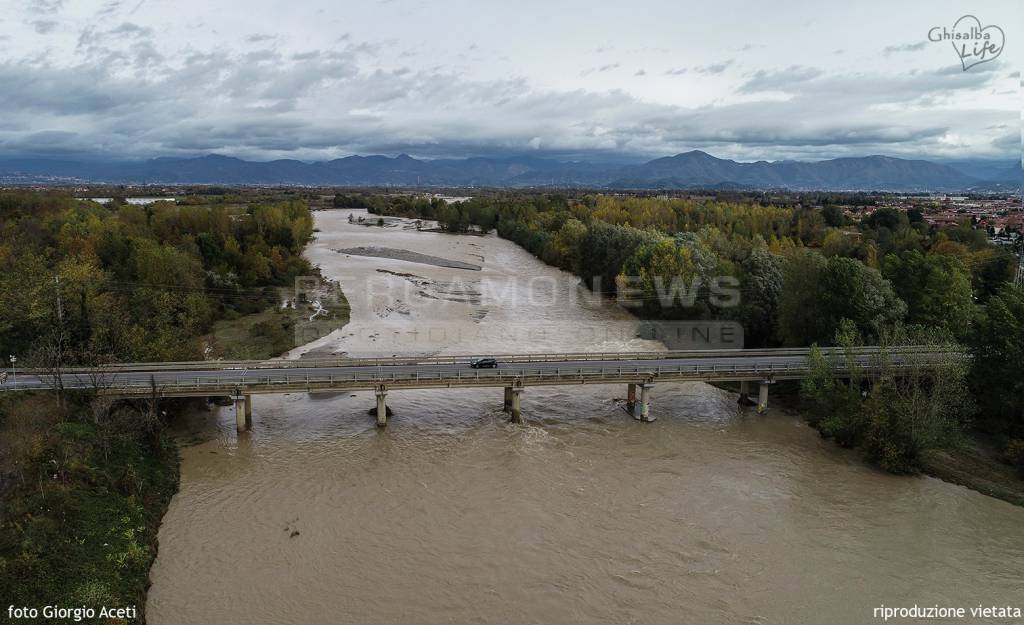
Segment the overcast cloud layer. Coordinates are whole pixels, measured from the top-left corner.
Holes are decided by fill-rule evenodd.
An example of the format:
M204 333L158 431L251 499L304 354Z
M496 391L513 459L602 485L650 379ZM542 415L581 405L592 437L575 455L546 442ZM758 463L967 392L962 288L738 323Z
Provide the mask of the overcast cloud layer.
M256 160L279 158L322 160L359 153L440 157L523 154L589 159L662 156L696 148L737 160L813 159L868 154L938 158L1021 158L1020 50L1024 48L1022 2L1005 0L970 7L983 25L996 24L1006 33L1006 48L998 59L963 71L950 42L927 41L930 27L950 27L966 11L963 4L943 1L834 3L672 2L392 0L368 2L246 0L217 5L195 0L1 0L0 21L0 158L30 156L140 158L218 153Z

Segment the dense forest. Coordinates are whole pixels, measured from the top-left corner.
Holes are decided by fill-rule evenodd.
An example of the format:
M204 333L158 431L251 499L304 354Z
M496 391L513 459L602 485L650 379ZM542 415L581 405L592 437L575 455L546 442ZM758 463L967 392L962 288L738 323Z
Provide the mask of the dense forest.
M930 227L919 212L883 207L853 216L830 202L841 198L825 195L777 204L745 198L698 199L589 195L579 196L488 194L458 204L409 196L339 196L335 204L365 207L374 212L437 220L442 229L455 232L493 229L546 262L578 275L591 288L610 294L644 318L737 320L744 326L746 347L833 345L852 340L871 345L919 340L925 330L931 342L966 346L973 356L971 367L949 383L954 388L961 377L970 382L977 406L958 407L959 426L995 435L1008 459L1024 466L1024 290L1011 284L1016 260L1010 252L988 244L985 231L973 228L969 221L943 228ZM909 443L901 460L886 462L890 468L914 471L925 448L944 442L921 435L919 445ZM849 419L858 435L838 437L833 429L821 428L823 433L853 447L866 439L868 418ZM852 411L860 416L871 405L870 396L857 392L849 396ZM740 298L715 298L715 284L738 284ZM863 207L872 205L868 198L854 198ZM937 389L938 379L921 381ZM921 432L909 419L903 426ZM813 207L808 200L825 202Z
M258 333L281 332L287 316L259 314L280 307L276 285L286 285L311 269L300 253L312 235L312 217L305 203L297 200L134 205L116 201L106 205L76 199L65 193L0 192L0 354L16 355L18 367L90 366L114 361L195 360L210 356L214 323L243 315L273 319L253 326ZM0 397L0 584L0 595L16 606L136 606L144 623L144 598L160 520L177 486L178 448L165 432L167 418L185 406L185 400L112 401L94 390L63 393L8 393Z
M82 202L66 194L0 193L0 345L4 354L18 354L27 365L48 345L59 340L71 364L101 357L118 361L185 360L204 358L203 338L216 319L231 313L251 314L278 301L273 285L283 285L312 270L300 254L312 234L312 217L303 201L260 202L238 209L221 206L157 203L144 206Z

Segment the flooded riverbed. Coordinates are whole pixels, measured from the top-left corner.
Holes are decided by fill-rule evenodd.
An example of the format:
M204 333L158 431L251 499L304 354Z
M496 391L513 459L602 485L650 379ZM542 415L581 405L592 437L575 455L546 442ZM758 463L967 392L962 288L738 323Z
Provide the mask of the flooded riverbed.
M163 522L147 609L151 625L210 623L294 624L375 623L780 623L868 623L877 606L1011 604L1024 603L1024 509L934 479L885 476L820 438L797 418L772 411L763 417L737 407L735 396L703 383L655 385L652 404L657 423L638 424L621 409L625 388L610 386L527 388L522 401L528 426L507 424L500 389L392 391L387 399L395 414L383 431L374 426L372 393L258 396L252 433L238 437L231 409L197 415L183 429L205 441L182 449L182 484ZM330 278L340 280L352 307L352 324L292 354L376 355L406 348L417 353L500 353L654 349L657 345L631 338L628 312L588 297L572 276L546 266L506 240L418 231L408 221L369 226L348 222L348 210L315 213L320 234L307 255ZM480 271L404 259L343 253L369 247L402 250L480 267Z

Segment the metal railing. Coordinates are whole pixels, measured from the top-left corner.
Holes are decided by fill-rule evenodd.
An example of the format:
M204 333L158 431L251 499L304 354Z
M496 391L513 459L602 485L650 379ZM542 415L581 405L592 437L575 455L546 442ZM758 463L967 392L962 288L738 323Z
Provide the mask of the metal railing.
M438 356L398 356L375 358L351 358L347 357L302 359L226 360L104 364L92 367L70 367L64 370L69 373L81 373L102 371L117 372L249 370L267 369L360 367L373 366L377 367L446 364L451 365L468 364L479 358L493 358L503 364L551 362L657 360L710 358L788 357L809 355L810 348L774 348L760 349L619 352L576 352L529 354L481 354ZM947 348L923 345L890 349L888 353L943 353ZM872 346L852 349L852 355L876 355L883 349ZM844 350L839 348L820 348L823 355L844 355ZM31 368L22 368L18 372L31 373L38 371Z
M806 362L797 363L685 365L668 366L531 368L421 372L392 371L291 375L286 374L259 376L249 375L206 377L177 376L158 380L154 386L162 395L201 395L267 393L294 391L369 390L382 386L401 388L416 388L535 385L672 381L784 380L804 378L810 370ZM144 395L153 392L154 381L142 379L134 379L109 386L104 392L119 395ZM880 372L882 366L860 361L856 366L858 372L871 375ZM852 369L843 363L833 363L833 371L839 376L849 374ZM896 361L885 365L897 369L917 365Z
M323 359L315 361L234 361L245 366L231 367L218 362L215 368L200 367L214 363L153 363L160 368L136 367L130 364L63 371L59 383L65 389L92 389L111 395L134 396L156 392L162 395L211 395L325 390L370 389L383 385L406 388L470 386L535 385L670 380L695 380L712 381L796 379L806 377L810 369L807 357L810 349L775 349L771 350L728 350L669 352L526 354L496 357L503 365L494 369L455 368L449 365L468 362L472 356L435 357L426 359ZM848 352L837 348L821 350L839 377L855 371L875 376L883 368L927 365L931 357L948 358L948 351L930 346L915 346L887 352L876 347L862 348ZM54 374L22 369L17 390L11 383L0 386L2 391L54 388ZM529 366L557 362L556 366ZM852 354L853 364L846 359Z

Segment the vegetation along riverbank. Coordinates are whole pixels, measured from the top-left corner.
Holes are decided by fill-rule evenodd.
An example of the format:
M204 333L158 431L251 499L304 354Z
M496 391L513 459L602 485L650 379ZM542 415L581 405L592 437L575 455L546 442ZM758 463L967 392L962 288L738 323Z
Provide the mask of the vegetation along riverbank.
M225 196L203 196L143 205L81 201L63 192L0 192L0 345L4 354L16 354L18 367L41 367L58 381L62 368L79 365L98 372L102 363L270 357L342 325L347 319L347 304L337 289L319 282L317 272L300 254L315 232L308 204L301 199L252 194L224 202ZM178 412L197 407L182 400L111 401L102 395L102 376L97 374L97 386L89 391L41 393L10 393L0 400L0 574L0 592L13 606L76 605L135 607L143 622L149 568L156 554L157 527L178 484L178 450L166 427Z

